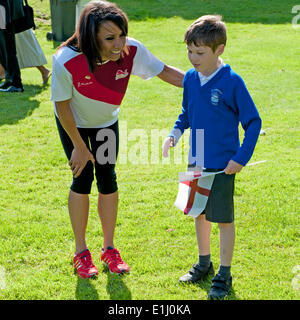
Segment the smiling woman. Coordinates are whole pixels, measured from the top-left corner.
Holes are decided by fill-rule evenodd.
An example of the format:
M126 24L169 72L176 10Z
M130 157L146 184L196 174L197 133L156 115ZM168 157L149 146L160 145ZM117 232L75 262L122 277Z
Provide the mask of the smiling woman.
M116 25L111 21L107 21L102 23L101 27L98 33L98 43L101 43L100 51L100 55L103 62L108 61L106 60L117 61L120 59L124 49L126 42L126 34Z
M67 156L73 175L73 181L69 195L69 211L76 244L74 259L74 267L81 278L90 278L98 273L86 244L85 235L89 212L89 195L94 177L94 167L98 189L98 211L102 226L104 241L100 259L109 267L110 272L115 273L129 272L129 267L122 259L113 242L118 208L118 190L115 166L119 148L119 140L118 117L121 103L125 95L130 75L137 75L143 79L149 79L157 76L161 79L171 84L182 87L184 72L173 67L167 66L153 55L145 46L138 41L128 37L128 20L126 14L114 4L103 1L91 1L85 7L80 17L76 31L73 36L60 46L57 53L53 57L53 76L51 86L51 99L54 103L57 126L63 147ZM98 162L100 146L108 142L113 155L107 163ZM97 139L108 130L114 134L105 137L105 141Z
M123 51L126 41L126 37L128 33L128 19L125 13L114 4L102 1L92 1L86 5L80 16L76 31L73 36L60 46L60 48L66 46L73 46L79 49L86 57L89 65L90 71L94 72L97 68L97 63L101 63L110 58L102 55L105 54L112 54L111 50L115 48L112 47L117 44L117 51ZM116 56L113 55L113 61L120 59L120 52ZM105 51L109 48L110 52Z

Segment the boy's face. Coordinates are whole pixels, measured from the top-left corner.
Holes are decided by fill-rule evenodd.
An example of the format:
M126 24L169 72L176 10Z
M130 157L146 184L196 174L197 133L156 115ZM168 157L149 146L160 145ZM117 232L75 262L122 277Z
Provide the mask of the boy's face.
M215 51L214 53L211 48L207 46L202 46L204 45L197 46L193 43L192 43L188 45L187 44L187 49L188 57L191 63L197 71L207 76L214 72L218 67L218 57L223 53L224 49L224 45L219 45Z

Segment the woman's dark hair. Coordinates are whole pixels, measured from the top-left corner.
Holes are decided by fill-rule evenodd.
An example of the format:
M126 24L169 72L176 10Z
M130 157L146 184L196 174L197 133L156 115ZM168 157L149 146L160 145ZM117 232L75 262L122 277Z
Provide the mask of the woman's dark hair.
M98 63L103 63L100 53L101 45L98 41L97 36L101 24L106 21L110 21L116 24L121 29L124 36L127 36L128 32L128 19L125 13L113 3L105 1L90 1L85 7L80 16L75 33L66 41L58 47L68 46L73 48L78 51L82 52L87 58L89 68L91 72L95 72Z

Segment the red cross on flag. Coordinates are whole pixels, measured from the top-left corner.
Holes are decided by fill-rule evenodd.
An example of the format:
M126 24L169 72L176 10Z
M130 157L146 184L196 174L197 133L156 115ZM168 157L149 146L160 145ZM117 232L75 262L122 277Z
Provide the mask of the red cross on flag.
M195 218L201 214L205 208L210 192L214 179L215 175L222 172L207 172L191 171L179 173L179 187L177 197L174 205L186 214L190 216Z

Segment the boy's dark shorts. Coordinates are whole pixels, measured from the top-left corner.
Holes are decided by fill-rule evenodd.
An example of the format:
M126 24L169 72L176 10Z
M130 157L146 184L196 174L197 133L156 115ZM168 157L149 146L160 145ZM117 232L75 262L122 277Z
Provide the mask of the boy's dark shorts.
M233 198L234 194L234 190L235 174L229 175L222 173L215 175L215 176L205 209L201 214L205 214L208 221L218 223L230 223L234 221L234 200ZM225 169L205 169L204 172L217 172ZM190 164L187 170L191 170L192 166Z

